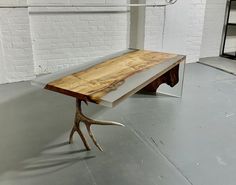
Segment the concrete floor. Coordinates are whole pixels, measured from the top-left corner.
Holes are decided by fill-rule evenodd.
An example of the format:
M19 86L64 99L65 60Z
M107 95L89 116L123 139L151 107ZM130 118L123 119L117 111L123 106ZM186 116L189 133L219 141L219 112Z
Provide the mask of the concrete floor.
M226 72L236 75L236 60L234 60L222 57L209 57L205 58L201 58L199 61L199 63L207 65Z
M28 82L0 85L0 185L105 185L231 185L235 185L236 179L236 149L235 145L236 139L236 77L213 68L199 64L188 64L186 70L184 91L182 99L162 96L156 97L145 95L135 95L113 109L102 108L91 104L85 108L85 112L93 117L113 120L124 123L127 127L93 127L94 132L105 151L100 153L93 145L93 150L89 152L83 150L84 148L78 136L74 137L75 143L71 145L67 144L69 131L72 125L74 113L74 99L69 97L33 87Z

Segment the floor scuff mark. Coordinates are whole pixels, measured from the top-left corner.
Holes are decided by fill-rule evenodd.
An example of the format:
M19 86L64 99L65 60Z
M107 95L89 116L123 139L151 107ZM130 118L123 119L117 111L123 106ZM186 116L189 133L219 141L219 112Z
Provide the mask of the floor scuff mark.
M226 113L226 118L228 118L236 115L234 114L236 113Z
M222 165L223 166L227 166L227 164L220 156L216 156L216 157L218 164Z
M88 172L91 178L91 179L93 185L97 185L96 181L93 174L88 165L86 161L85 160L85 164Z

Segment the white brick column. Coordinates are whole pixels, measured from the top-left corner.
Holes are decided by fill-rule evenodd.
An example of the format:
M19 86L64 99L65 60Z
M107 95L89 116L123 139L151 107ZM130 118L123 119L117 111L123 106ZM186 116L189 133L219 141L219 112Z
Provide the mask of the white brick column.
M227 0L206 0L205 18L204 23L203 35L202 39L201 54L201 58L206 57L219 56L222 38L222 34L224 23L225 16L226 4ZM234 42L235 44L235 39Z
M3 51L2 38L1 29L0 32L0 84L4 83L6 81L5 76L5 59Z

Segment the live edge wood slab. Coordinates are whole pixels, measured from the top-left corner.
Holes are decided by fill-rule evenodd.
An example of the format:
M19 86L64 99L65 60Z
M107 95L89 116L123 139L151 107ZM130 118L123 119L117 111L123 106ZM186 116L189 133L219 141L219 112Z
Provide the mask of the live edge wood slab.
M91 138L96 146L102 151L102 149L96 140L91 130L91 125L111 125L124 126L124 125L116 122L110 121L101 121L93 120L87 117L82 113L81 106L81 101L88 102L99 103L104 96L120 87L131 76L141 72L149 69L157 65L171 60L179 55L151 51L141 50L136 50L111 59L105 61L83 70L63 77L48 83L45 87L45 89L61 93L67 95L72 96L76 98L76 113L73 127L70 136L69 142L72 143L72 138L74 133L77 132L80 136L86 149L91 150L80 128L80 124L82 121L85 125ZM155 93L157 89L162 83L166 83L172 87L176 85L179 81L179 64L186 58L183 56L177 61L174 66L169 66L162 75L155 79L151 79L146 86L142 88L140 92L144 91L146 92Z

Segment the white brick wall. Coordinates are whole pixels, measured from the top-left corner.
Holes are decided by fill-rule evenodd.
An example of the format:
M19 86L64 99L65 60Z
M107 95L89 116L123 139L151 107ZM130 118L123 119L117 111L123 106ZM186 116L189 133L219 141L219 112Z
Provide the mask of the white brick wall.
M155 50L162 51L163 47L163 42L164 34L163 30L164 22L164 8L152 8L148 7L150 8L146 8L145 31L145 37L144 48L151 50ZM147 3L151 3L150 4L154 1L147 0Z
M1 0L0 3L0 5L26 5L27 4L27 0Z
M60 9L56 8L60 11L55 12L55 9L42 9L44 8L36 9L35 8L31 10L30 17L31 32L32 38L34 57L36 72L38 74L51 72L74 65L81 63L121 50L128 48L127 42L128 30L128 16L127 12L111 13L83 13L74 8L67 8L68 12L64 13ZM65 1L54 0L48 0L44 3L65 3ZM68 3L89 3L86 1L66 1ZM105 3L105 0L91 0L90 2ZM31 0L30 3L34 4L38 2L38 0ZM41 13L39 12L51 10L55 13L50 12L46 13ZM88 9L97 12L98 8ZM80 11L85 11L87 8L81 8ZM120 8L116 8L115 10L120 10Z
M205 12L205 17L203 35L202 40L201 53L201 57L219 56L222 36L222 32L224 23L225 10L226 4L226 0L207 0L207 2Z
M200 49L202 37L203 22L204 20L205 0L177 0L179 1L175 4L166 8L165 28L163 33L164 20L164 8L154 9L156 8L148 8L146 11L146 18L147 22L146 26L145 43L145 48L150 49L154 49L161 50L167 52L171 52L183 54L187 54L187 62L198 62L200 55ZM154 0L149 0L147 1L151 2ZM164 36L162 39L162 33Z
M0 83L5 83L31 79L34 78L34 70L31 41L30 34L28 13L27 9L15 9L9 8L11 9L0 9L0 73L1 71L0 79ZM27 1L19 0L1 0L0 5L24 5Z
M191 0L188 11L188 18L187 37L186 51L187 53L187 61L190 62L195 62L199 61L201 48L203 31L204 23L205 10L206 4L206 0Z
M87 61L128 47L128 16L127 12L113 13L79 13L78 9L72 8L66 8L67 13L61 13L66 9L60 9L31 8L30 13L31 33L29 27L29 17L27 9L0 9L0 84L5 83L32 79L37 74L51 72L73 65L79 64ZM98 3L117 3L113 0L40 0L28 0L28 4L36 4L43 3L55 4ZM0 5L25 5L27 0L1 0ZM50 13L51 10L55 11L59 10L59 13ZM120 0L119 3L126 3L126 0ZM124 8L119 8L119 10L124 10ZM32 44L30 37L32 35ZM96 10L91 8L88 10ZM36 11L39 13L31 13ZM115 12L117 9L113 9Z
M128 47L128 15L126 12L116 13L80 13L84 8L80 9L72 8L63 9L53 8L30 8L30 16L26 9L16 9L8 11L7 9L1 9L0 14L4 14L0 20L0 83L30 79L36 74L46 73L56 71L60 69L81 63ZM187 55L187 62L195 62L199 60L203 28L203 24L205 9L205 0L178 0L177 4L170 6L166 8L166 18L164 23L164 8L147 8L146 12L145 35L145 48L155 50L178 53ZM114 0L28 0L28 4L43 4L47 3L51 4L86 3L119 3ZM22 5L26 3L26 0L0 0L2 4ZM119 0L120 3L126 3L126 0ZM156 0L147 0L147 3L151 3ZM30 42L30 32L31 34L32 43ZM30 19L30 31L28 16ZM89 10L98 10L89 8ZM112 9L116 11L121 9ZM33 48L32 52L31 44Z

